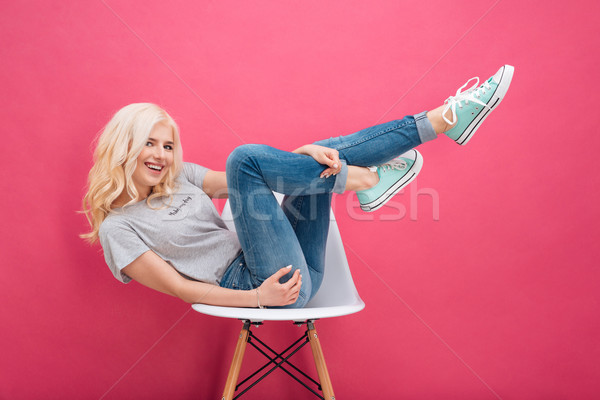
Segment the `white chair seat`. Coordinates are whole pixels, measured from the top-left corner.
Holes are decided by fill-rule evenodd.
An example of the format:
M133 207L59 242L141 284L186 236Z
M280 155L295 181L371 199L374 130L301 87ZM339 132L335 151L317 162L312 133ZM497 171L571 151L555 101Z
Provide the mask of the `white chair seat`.
M364 308L365 304L360 299L353 304L339 306L323 307L308 307L297 309L263 309L224 307L196 304L193 305L194 310L208 315L220 317L247 320L254 322L263 321L303 321L342 316L358 312Z

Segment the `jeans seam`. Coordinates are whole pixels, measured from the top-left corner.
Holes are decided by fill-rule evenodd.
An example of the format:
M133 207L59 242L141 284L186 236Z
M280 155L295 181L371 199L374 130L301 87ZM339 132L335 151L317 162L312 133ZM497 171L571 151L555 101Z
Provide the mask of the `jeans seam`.
M300 196L296 198L299 203L297 207L294 207L294 209L298 211L302 206L302 204L304 200L304 196ZM296 232L296 230L299 219L297 215L299 213L296 213L295 217L294 215L294 221L292 225L292 229Z
M234 270L228 279L230 283L230 287L233 289L240 289L239 280L241 274L241 270L239 264L234 266L233 265Z
M336 148L336 150L343 150L360 144L366 141L371 140L376 137L389 133L391 131L401 128L410 124L416 125L416 122L413 117L412 121L400 120L398 124L392 126L382 131L379 131L372 134L364 137L359 140L349 144L343 147Z

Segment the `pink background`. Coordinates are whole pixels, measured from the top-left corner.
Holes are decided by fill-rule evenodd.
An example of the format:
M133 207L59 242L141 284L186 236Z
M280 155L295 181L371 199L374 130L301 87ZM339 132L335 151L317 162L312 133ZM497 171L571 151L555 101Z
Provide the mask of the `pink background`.
M345 206L357 203L353 193L337 197L335 205L351 268L366 309L352 316L321 321L318 325L337 398L474 399L592 399L600 393L598 291L599 182L596 162L600 121L595 99L598 92L598 2L453 1L405 2L394 1L212 2L107 2L4 2L0 16L0 59L3 201L0 243L3 276L0 282L0 399L44 399L219 398L241 323L201 315L179 300L151 291L137 284L120 285L105 266L100 248L88 246L76 236L87 228L84 217L77 213L91 159L91 140L117 109L131 102L150 101L166 107L181 126L186 160L223 170L227 154L241 143L266 143L288 150L324 137L350 133L373 124L434 108L472 76L489 77L505 62L517 67L508 97L466 148L461 148L445 137L420 147L426 162L418 181L381 211L367 216ZM281 372L243 398L314 398ZM301 331L290 324L274 323L258 329L257 334L280 345ZM243 370L263 361L249 348ZM298 364L311 366L310 351L294 357Z

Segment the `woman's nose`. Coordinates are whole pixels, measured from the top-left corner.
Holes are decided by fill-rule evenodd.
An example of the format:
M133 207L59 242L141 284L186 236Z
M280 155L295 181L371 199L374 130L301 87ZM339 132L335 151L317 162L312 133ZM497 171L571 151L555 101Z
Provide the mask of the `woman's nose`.
M159 146L157 146L156 145L154 154L155 158L159 159L163 159L165 154L165 149Z

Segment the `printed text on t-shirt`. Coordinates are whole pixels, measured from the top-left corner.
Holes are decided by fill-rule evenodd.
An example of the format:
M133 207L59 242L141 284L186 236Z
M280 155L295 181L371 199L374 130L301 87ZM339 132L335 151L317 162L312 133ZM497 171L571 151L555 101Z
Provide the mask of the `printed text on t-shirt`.
M169 212L169 215L173 216L180 212L180 210L188 204L192 199L192 197L191 196L187 196L187 197L183 199L181 204L173 209L173 210Z

